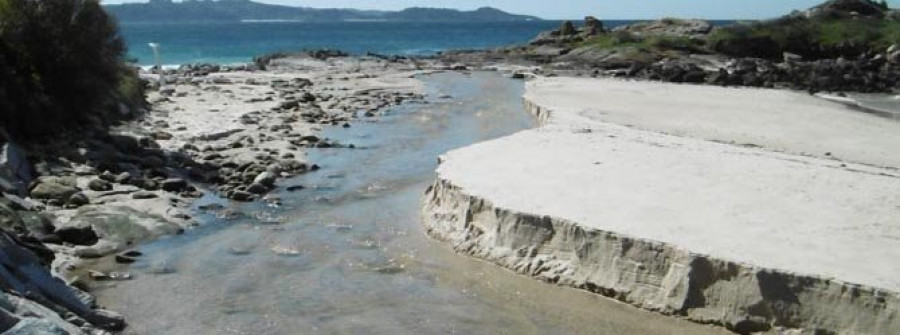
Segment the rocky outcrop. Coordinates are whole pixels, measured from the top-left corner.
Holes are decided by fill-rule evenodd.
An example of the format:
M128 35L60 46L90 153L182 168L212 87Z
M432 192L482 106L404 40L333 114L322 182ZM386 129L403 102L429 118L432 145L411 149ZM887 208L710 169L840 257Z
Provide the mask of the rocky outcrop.
M659 20L635 23L614 28L612 32L626 32L642 36L669 36L680 37L703 38L712 31L713 26L709 21L692 19L687 20L683 19L666 18Z
M880 19L885 17L890 11L888 7L883 3L879 3L869 0L831 0L822 4L801 12L793 14L794 17L801 17L811 19L830 19L853 18L873 18Z
M5 131L0 128L0 191L21 195L24 195L27 191L27 185L33 180L33 173L26 157L26 153L23 148L14 143L6 141Z
M51 275L47 265L15 237L4 231L0 231L0 288L3 292L0 296L0 330L12 329L19 333L28 333L42 329L53 329L66 331L57 333L82 333L77 325L92 325L97 328L109 330L122 330L125 325L123 318L111 312L93 308L83 299L87 294L67 285L61 280ZM35 321L33 317L39 317L43 321Z
M602 21L599 20L592 16L585 17L583 26L577 27L570 21L564 21L561 25L559 29L542 33L528 43L534 46L557 45L576 43L605 32Z
M783 62L778 62L755 58L743 58L729 60L720 66L710 67L700 59L667 59L647 64L630 60L611 61L607 59L603 64L613 70L603 73L608 75L678 83L705 83L714 85L777 88L785 88L815 92L823 91L834 92L890 92L898 87L900 75L900 61L885 56L892 53L886 52L854 59L829 59L805 61L796 56L787 54Z

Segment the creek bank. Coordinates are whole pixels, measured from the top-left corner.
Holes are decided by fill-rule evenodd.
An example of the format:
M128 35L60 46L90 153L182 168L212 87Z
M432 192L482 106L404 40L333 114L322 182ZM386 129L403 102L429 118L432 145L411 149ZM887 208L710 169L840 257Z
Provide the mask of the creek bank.
M320 135L323 127L352 127L354 122L376 122L384 109L398 104L422 101L421 84L415 76L443 66L409 61L388 61L376 57L312 56L297 55L269 59L264 72L253 65L230 67L214 65L187 65L175 70L141 72L148 85L149 110L126 111L133 120L109 129L98 127L60 135L56 140L16 144L3 142L0 214L3 231L3 253L15 256L2 259L3 306L0 331L23 333L42 331L63 334L100 333L125 328L125 319L98 306L89 292L92 287L132 279L132 273L96 271L104 262L133 263L143 255L136 247L142 242L166 235L179 234L200 224L193 216L209 212L225 217L241 216L239 204L226 201L194 210L195 199L216 195L238 202L261 201L276 205L281 201L268 193L278 188L303 189L298 185L279 185L282 179L320 169L306 158L308 151L320 148L354 148L354 143L338 143Z
M606 80L547 78L529 82L525 105L545 126L442 155L436 182L427 191L422 209L428 235L451 244L456 251L484 259L536 278L597 293L642 308L702 323L718 324L739 333L773 330L836 333L896 333L900 328L896 266L898 201L900 159L893 148L900 124L797 93L778 91Z

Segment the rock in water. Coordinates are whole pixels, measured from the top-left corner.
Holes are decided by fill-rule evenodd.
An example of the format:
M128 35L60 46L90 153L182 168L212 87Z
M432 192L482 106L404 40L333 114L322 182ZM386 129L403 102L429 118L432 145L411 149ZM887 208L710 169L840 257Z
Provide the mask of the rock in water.
M254 179L254 183L262 185L266 187L270 188L275 186L276 176L273 172L267 171L261 173Z
M114 258L117 263L124 264L129 264L134 263L138 260L134 257L130 256L123 253L119 253L121 254L117 254Z
M178 178L172 178L166 180L162 182L161 186L163 190L170 192L179 192L185 189L189 185L185 180Z
M267 193L269 189L265 186L261 184L257 183L253 183L247 188L247 192L249 192L255 194L262 194Z
M253 194L245 191L236 191L231 195L231 199L238 201L245 202L250 201L254 198Z

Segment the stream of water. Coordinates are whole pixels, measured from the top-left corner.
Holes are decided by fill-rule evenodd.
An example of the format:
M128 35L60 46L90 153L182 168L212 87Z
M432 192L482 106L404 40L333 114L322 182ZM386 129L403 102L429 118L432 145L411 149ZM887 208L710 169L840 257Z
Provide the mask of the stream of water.
M297 192L280 191L283 206L275 208L256 203L240 208L252 217L227 220L204 216L209 222L185 234L163 239L140 247L146 255L137 264L121 269L135 274L134 280L111 283L97 291L101 304L125 314L130 324L127 333L142 334L659 334L689 334L724 333L720 329L698 325L644 311L588 293L547 284L453 252L449 247L426 236L420 222L420 201L426 187L433 181L438 155L449 150L536 126L522 108L523 83L491 73L460 74L446 73L425 77L430 98L449 94L453 99L432 98L428 104L412 104L395 108L375 123L358 122L348 129L338 128L326 130L327 137L356 145L358 149L317 149L310 154L310 161L320 164L323 169L282 183L307 187Z

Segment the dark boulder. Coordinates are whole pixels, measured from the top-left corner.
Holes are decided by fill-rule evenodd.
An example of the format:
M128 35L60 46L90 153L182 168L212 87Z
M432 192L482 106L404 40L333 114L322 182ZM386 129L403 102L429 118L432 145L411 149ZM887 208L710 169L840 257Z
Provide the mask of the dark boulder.
M47 200L55 200L62 203L67 202L72 195L79 192L79 189L75 185L74 180L69 178L49 177L43 177L38 179L38 183L30 192L31 196L36 199Z
M587 16L584 20L584 24L583 33L590 35L594 35L599 34L605 32L604 26L603 22L599 20L592 16Z
M101 179L93 179L95 180L91 180L88 184L88 188L93 191L101 192L108 191L112 190L113 188L112 184L105 180Z
M165 191L172 192L179 192L187 188L188 184L185 180L178 178L165 179L161 184L161 188Z
M80 225L78 226L74 226L60 227L55 231L55 235L59 237L62 241L76 245L91 246L95 244L99 241L99 237L90 225Z

